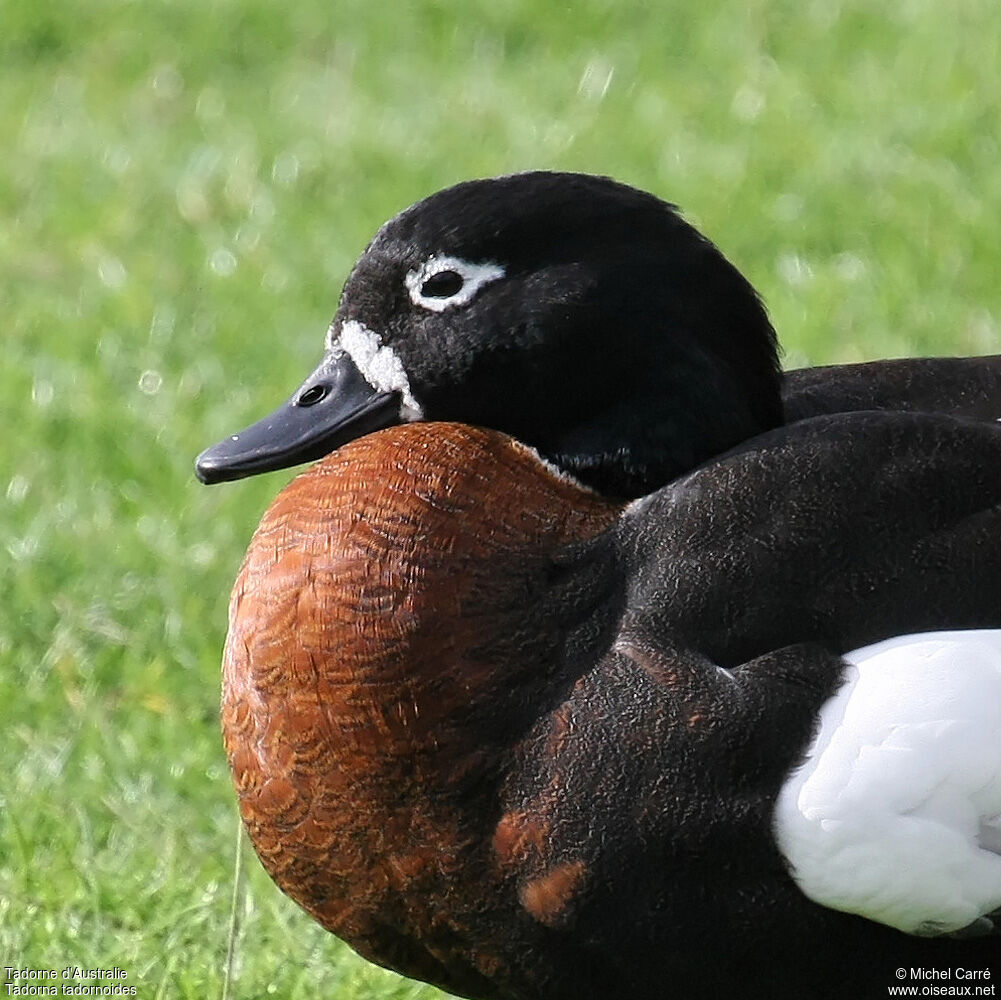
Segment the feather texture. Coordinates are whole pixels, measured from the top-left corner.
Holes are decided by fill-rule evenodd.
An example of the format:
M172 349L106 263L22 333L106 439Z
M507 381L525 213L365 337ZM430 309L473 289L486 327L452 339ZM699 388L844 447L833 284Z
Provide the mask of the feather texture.
M1001 630L970 630L898 637L846 654L851 665L842 688L822 708L817 735L803 762L784 787L777 804L775 826L779 844L801 889L817 903L870 918L916 935L959 931L1001 906L1001 861L997 833L1001 820Z

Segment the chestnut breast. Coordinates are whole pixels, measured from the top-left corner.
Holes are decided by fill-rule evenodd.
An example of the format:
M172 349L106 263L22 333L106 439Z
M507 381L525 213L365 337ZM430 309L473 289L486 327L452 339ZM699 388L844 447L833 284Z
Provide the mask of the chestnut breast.
M500 810L497 800L510 750L551 703L559 683L566 625L544 614L551 563L561 550L602 533L622 509L553 472L534 452L504 435L459 424L416 423L382 431L346 445L298 477L275 500L255 533L233 592L223 670L223 734L246 825L260 858L276 882L320 922L377 961L441 983L445 963L453 989L457 987L448 923L473 920L497 875L489 853ZM472 968L468 987L483 988Z

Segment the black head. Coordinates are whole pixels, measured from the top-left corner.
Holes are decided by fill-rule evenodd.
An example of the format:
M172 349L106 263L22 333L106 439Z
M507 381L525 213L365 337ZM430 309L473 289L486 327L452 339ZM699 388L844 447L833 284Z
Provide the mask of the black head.
M462 421L503 431L534 447L546 458L603 494L637 497L747 438L782 423L775 335L754 289L713 245L680 218L672 205L607 178L539 172L459 184L429 197L386 223L363 254L345 286L321 364L282 411L200 456L198 470L204 481L237 477L314 458L376 427L411 419Z

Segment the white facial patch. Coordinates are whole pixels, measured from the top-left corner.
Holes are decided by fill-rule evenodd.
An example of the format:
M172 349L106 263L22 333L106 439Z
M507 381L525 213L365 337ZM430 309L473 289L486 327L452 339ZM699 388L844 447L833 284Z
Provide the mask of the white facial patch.
M411 300L415 305L436 312L467 304L484 286L505 276L504 268L493 262L474 263L452 256L431 256L422 265L406 273L405 282Z
M405 422L423 420L423 410L412 394L408 377L399 358L390 347L382 344L380 336L359 321L352 320L343 323L337 335L332 325L327 334L327 350L334 354L343 352L348 355L369 384L378 392L398 392L401 398L400 419Z

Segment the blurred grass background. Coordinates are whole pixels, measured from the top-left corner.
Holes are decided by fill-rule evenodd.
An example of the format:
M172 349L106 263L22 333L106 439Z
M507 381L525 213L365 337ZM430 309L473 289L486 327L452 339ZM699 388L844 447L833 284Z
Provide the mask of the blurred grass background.
M679 203L763 291L792 365L922 353L1001 352L997 235L1001 207L1001 7L993 0L719 2L596 0L567 6L527 0L273 3L268 0L0 0L0 303L2 311L0 522L0 958L5 965L123 967L142 997L217 997L225 953L236 813L217 726L218 667L229 587L257 516L290 473L207 490L191 476L195 452L278 404L314 364L346 270L383 219L431 191L464 178L543 166L607 173ZM271 886L251 856L236 967L236 997L430 998L441 995L367 966L300 913Z

